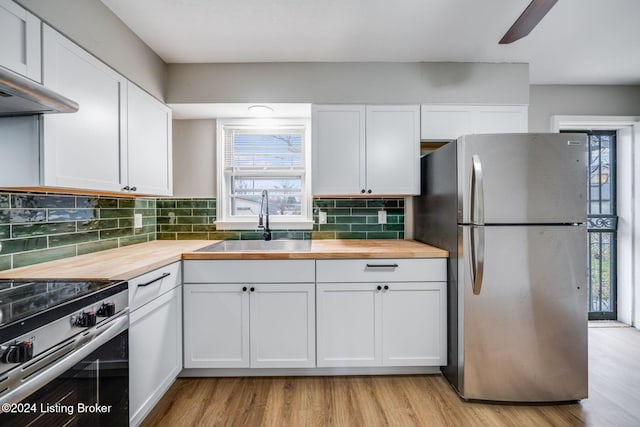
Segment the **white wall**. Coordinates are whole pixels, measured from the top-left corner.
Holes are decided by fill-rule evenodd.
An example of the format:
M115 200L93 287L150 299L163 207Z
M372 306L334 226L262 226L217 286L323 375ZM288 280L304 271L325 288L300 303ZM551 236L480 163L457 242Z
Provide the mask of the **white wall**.
M167 103L282 102L341 103L442 103L529 104L529 64L445 63L242 63L238 64L168 64Z
M216 197L216 120L173 120L173 173L174 179L173 188L175 197Z
M623 86L549 85L531 85L529 100L529 132L549 132L551 116L556 115L625 116L635 116L640 115L640 86Z
M99 0L18 0L19 3L63 34L157 98L164 101L165 89L166 66L160 57L151 50L148 46Z

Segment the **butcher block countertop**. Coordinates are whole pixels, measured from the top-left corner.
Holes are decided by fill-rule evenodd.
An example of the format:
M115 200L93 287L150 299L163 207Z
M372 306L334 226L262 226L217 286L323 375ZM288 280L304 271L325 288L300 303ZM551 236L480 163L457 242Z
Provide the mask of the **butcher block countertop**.
M0 279L60 279L127 280L155 269L180 260L245 259L329 259L368 258L442 258L448 256L448 252L419 242L404 240L313 240L310 250L297 252L195 252L217 242L209 240L158 240L79 256L0 272Z

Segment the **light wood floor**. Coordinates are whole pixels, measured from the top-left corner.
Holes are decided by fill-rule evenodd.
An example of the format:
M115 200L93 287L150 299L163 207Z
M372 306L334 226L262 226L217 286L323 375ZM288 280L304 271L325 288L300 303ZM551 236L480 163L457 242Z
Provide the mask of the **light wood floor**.
M212 378L178 379L144 422L144 426L403 426L563 426L634 427L640 426L640 331L633 328L600 328L589 328L589 398L578 403L552 406L524 406L471 403L461 401L441 375L403 376L323 377L236 378Z

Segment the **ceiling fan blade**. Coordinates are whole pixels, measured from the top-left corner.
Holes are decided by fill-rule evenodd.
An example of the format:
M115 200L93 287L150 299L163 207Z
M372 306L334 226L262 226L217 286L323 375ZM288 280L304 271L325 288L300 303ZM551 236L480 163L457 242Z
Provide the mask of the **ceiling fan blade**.
M505 34L499 42L499 44L507 44L512 43L529 34L532 30L542 19L557 2L559 0L532 0L531 2L511 27Z

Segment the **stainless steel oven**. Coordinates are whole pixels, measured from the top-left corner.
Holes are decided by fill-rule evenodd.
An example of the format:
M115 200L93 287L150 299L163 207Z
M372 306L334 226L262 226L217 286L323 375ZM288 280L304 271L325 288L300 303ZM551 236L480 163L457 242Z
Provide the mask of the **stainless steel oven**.
M127 426L129 421L128 364L128 283L114 281L0 281L0 383L0 426Z

